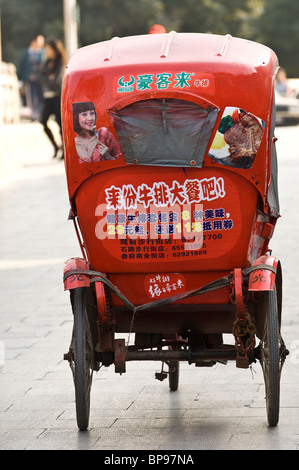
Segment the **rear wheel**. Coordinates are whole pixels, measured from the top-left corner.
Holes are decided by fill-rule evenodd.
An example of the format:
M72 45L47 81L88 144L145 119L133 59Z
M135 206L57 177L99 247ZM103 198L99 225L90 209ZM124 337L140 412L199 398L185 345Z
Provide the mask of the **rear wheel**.
M265 292L265 300L264 304L265 308L265 318L263 331L259 348L259 358L262 368L264 377L265 385L266 403L268 423L271 426L276 426L279 420L280 392L280 381L281 371L285 358L285 347L280 332L280 328L278 316L278 309L276 287L274 290Z
M74 380L75 390L77 424L79 429L83 431L87 429L89 423L90 405L90 396L94 363L94 350L92 336L87 313L86 288L77 288L72 291L72 303L74 319L72 340L71 345L72 360L71 365Z
M168 364L169 370L168 374L169 378L169 386L170 390L175 391L178 389L179 379L179 365L180 365L179 361L169 361Z

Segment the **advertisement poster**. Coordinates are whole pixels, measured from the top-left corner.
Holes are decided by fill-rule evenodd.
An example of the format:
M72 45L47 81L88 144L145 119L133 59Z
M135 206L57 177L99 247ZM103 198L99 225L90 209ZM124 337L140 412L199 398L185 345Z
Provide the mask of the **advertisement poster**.
M233 107L226 107L222 116L221 121L209 151L209 156L220 163L229 166L239 168L249 169L252 165L260 146L263 134L264 126L264 122L255 116L239 108Z
M209 178L177 180L157 180L151 183L129 183L118 186L117 182L104 188L98 198L99 203L96 209L96 220L95 233L96 237L113 257L133 264L145 261L158 261L175 262L179 260L210 258L224 254L233 247L240 234L241 229L240 220L240 205L236 187L229 179L213 176Z

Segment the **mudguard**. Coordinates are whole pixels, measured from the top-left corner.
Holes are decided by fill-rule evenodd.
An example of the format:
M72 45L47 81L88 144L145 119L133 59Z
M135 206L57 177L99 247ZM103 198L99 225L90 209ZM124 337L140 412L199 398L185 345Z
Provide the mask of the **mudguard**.
M88 275L84 275L84 273L80 273L74 272L72 275L72 271L88 271L90 268L88 261L82 258L69 258L64 264L64 290L69 290L74 289L80 287L90 287L90 278Z
M266 265L271 266L278 271L280 264L278 259L273 256L269 255L263 255L256 260L253 264L253 266L257 266L257 265L261 266L256 270L253 271L249 276L248 291L266 291L273 290L275 286L276 280L277 272L273 272L273 271L266 268L264 269L261 265Z

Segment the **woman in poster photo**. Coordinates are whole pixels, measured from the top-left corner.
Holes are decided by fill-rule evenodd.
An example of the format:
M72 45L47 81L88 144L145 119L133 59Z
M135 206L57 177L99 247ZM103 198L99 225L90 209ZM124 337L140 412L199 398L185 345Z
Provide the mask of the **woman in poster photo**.
M122 153L120 145L109 130L107 128L103 127L96 129L96 125L97 115L95 107L92 102L82 102L78 103L73 103L73 119L74 129L77 135L75 139L76 148L79 159L79 163L87 163L100 161L117 159Z

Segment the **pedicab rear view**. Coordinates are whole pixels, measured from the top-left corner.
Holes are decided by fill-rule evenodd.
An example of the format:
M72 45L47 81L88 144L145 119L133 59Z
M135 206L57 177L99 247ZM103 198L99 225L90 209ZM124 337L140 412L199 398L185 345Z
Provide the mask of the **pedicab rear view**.
M64 268L64 286L70 293L74 322L70 348L65 357L70 363L74 377L78 428L82 430L88 428L90 409L90 393L93 371L113 364L117 373L125 373L127 361L161 361L163 370L155 376L160 380L168 377L170 389L177 390L179 380L179 365L181 361L201 367L234 361L237 367L248 368L253 362L260 361L264 373L268 424L275 427L279 419L280 374L287 352L280 331L281 321L282 275L280 262L268 248L279 214L274 126L274 80L278 67L276 54L265 46L229 36L173 33L117 38L80 49L71 57L64 80L62 103L66 173L71 210L70 217L74 222L83 257L67 259ZM232 334L233 344L224 344L223 335ZM134 337L133 345L124 338Z

